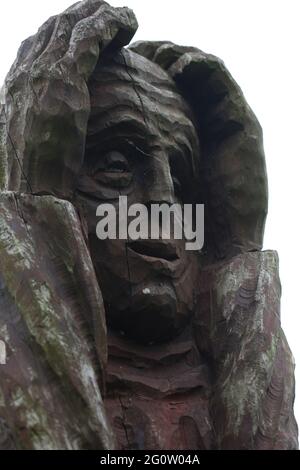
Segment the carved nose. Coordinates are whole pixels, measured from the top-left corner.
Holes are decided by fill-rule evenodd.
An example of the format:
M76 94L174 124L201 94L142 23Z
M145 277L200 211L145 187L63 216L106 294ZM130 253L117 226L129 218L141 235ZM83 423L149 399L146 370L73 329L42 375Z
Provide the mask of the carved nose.
M166 185L163 186L158 183L155 183L151 189L147 191L147 201L148 199L147 205L156 204L160 204L164 203L171 204L175 203L175 199L174 194L173 185L168 186Z
M175 202L174 187L170 169L169 163L164 154L160 156L158 156L153 169L153 180L145 189L145 196L146 200L157 204L165 202L165 203L172 204Z

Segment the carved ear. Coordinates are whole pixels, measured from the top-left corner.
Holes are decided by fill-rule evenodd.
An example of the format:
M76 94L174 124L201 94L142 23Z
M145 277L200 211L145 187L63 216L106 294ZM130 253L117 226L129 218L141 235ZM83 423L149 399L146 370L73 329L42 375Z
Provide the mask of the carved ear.
M247 103L240 88L230 74L221 60L214 56L193 48L182 47L171 43L158 43L136 42L130 48L160 65L172 76L184 96L190 103L195 112L199 128L199 135L202 148L201 174L199 176L199 199L206 204L206 247L214 257L223 258L241 251L260 250L262 246L265 220L267 212L267 181L263 143L262 130L254 114Z
M112 51L128 44L138 27L136 19L132 11L126 8L113 8L101 0L86 0L76 4L57 16L50 18L39 30L36 35L23 42L19 51L18 56L6 79L4 93L5 97L1 112L0 147L1 166L5 168L5 175L0 181L2 188L42 194L54 194L64 198L72 198L76 177L83 161L87 123L90 111L90 102L87 82L102 52L109 47Z

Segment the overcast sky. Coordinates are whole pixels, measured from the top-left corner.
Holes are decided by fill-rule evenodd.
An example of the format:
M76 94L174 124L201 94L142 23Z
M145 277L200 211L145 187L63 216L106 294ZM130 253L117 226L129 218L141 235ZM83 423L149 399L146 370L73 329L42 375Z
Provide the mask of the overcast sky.
M300 349L298 289L300 262L298 243L300 239L299 209L300 179L299 137L300 83L299 49L300 39L299 16L300 0L180 0L109 0L113 6L129 6L135 11L140 27L134 39L170 40L176 43L198 47L203 50L221 57L243 90L247 100L261 122L263 129L269 181L269 212L266 229L264 248L278 250L280 257L280 271L283 290L282 301L282 321L284 329L298 365L296 375L300 384ZM11 0L1 1L0 58L0 81L2 83L22 40L36 32L37 28L50 16L57 13L72 4L72 0ZM296 403L296 415L300 424L300 386Z

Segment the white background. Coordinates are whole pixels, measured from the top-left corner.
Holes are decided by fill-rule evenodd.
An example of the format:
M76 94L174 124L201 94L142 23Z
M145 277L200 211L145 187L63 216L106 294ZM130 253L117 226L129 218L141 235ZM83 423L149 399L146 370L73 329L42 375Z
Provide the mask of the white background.
M298 272L300 268L300 254L298 243L300 239L299 210L300 179L299 144L300 76L299 55L300 37L299 16L300 0L183 0L109 0L113 6L130 6L134 11L141 25L134 39L169 40L179 44L194 46L221 57L243 90L246 98L263 126L270 195L269 211L264 244L265 249L275 249L279 251L281 280L283 289L282 302L282 323L297 363L300 363L299 319ZM1 0L0 59L0 83L2 83L22 40L35 33L38 27L50 16L58 13L71 4L73 0ZM300 393L296 405L296 415L300 424ZM298 378L300 368L295 371Z

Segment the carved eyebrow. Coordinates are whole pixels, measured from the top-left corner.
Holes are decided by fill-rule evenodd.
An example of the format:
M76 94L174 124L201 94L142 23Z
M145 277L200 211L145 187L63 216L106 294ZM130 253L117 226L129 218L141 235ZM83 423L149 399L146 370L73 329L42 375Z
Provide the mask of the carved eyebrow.
M146 152L138 146L135 143L128 139L125 139L126 143L130 145L130 146L135 148L141 155L148 157L153 157L153 155L147 152Z
M98 108L94 108L89 121L86 145L86 159L98 148L101 152L106 145L117 144L121 142L125 142L136 148L140 154L146 157L155 158L155 149L159 143L157 140L157 136L152 128L151 121L145 122L144 117L140 109L133 107L129 108L127 104L110 107L110 109L101 110ZM177 148L181 152L188 167L190 167L192 174L196 173L195 163L197 146L197 135L192 123L186 115L183 120L174 122L175 126L171 131L169 121L167 126L170 133L170 139ZM159 123L164 127L162 116Z
M133 133L142 141L148 141L151 136L149 130L144 121L143 118L139 118L132 113L124 112L124 109L121 113L119 112L115 114L105 113L91 117L88 126L87 139L88 147L92 146L99 145L99 142L107 140L108 138L125 137L131 138Z

